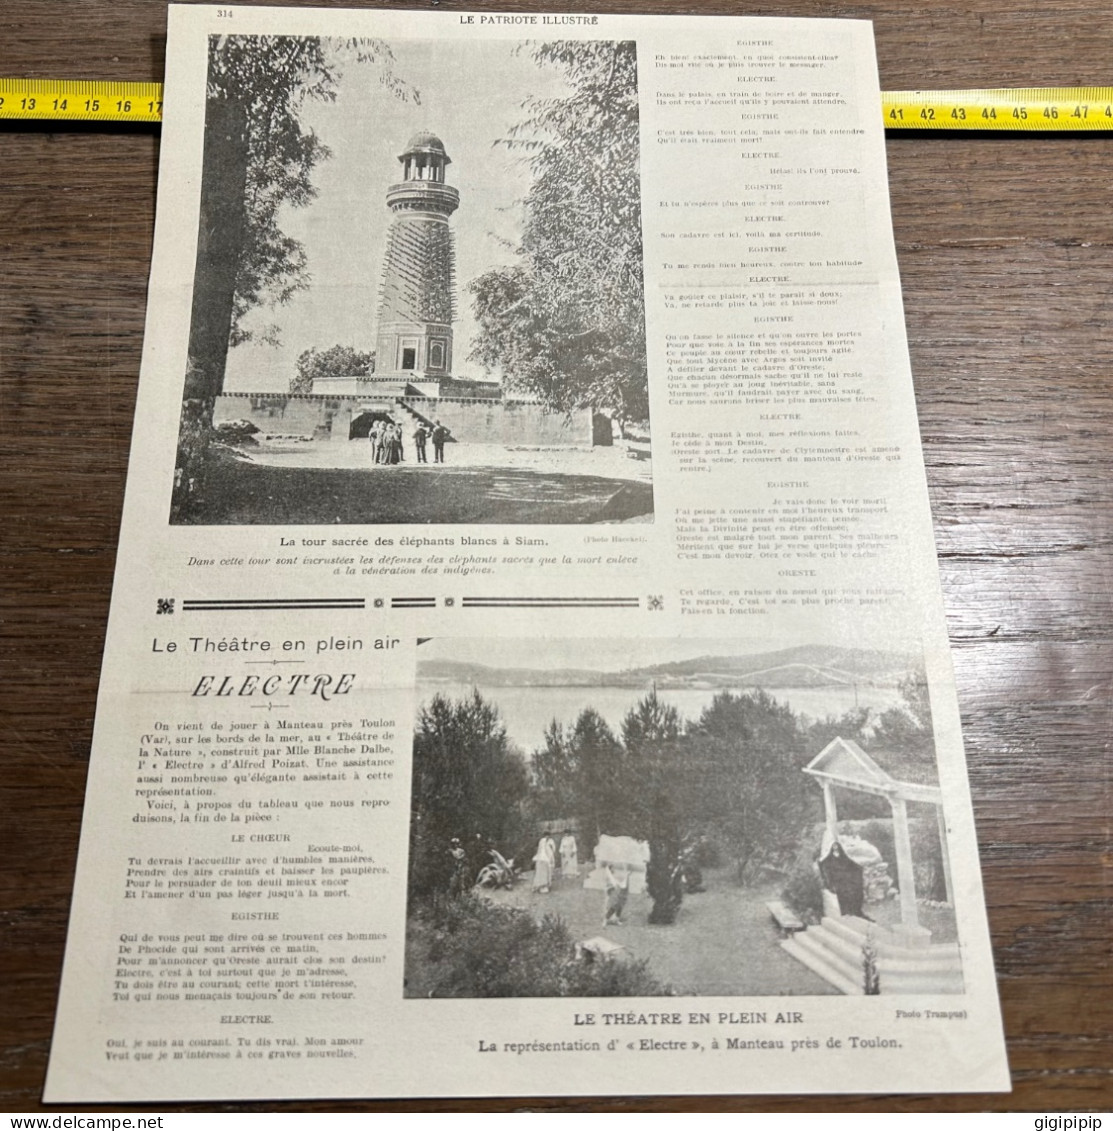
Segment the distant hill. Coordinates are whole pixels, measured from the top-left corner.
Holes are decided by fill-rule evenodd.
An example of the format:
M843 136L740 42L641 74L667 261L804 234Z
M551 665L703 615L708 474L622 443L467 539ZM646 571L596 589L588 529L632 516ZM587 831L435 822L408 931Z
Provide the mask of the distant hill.
M503 668L467 662L432 660L418 662L418 678L425 683L441 682L514 687L587 687L600 686L639 687L655 683L659 688L716 687L802 688L854 684L893 686L918 665L918 658L908 653L817 645L807 645L750 655L714 655L621 671L604 671L572 668L554 669Z
M419 661L417 678L426 682L442 682L473 683L484 686L608 686L611 681L608 673L587 669L546 669L500 668L474 663L443 660Z

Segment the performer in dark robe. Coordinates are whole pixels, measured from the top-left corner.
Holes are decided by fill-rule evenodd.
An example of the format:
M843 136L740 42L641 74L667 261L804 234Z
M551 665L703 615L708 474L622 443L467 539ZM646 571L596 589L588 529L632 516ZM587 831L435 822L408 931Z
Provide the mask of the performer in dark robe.
M819 869L825 888L835 894L842 914L863 917L864 885L864 875L862 867L848 856L840 843L836 839L827 856L820 861Z

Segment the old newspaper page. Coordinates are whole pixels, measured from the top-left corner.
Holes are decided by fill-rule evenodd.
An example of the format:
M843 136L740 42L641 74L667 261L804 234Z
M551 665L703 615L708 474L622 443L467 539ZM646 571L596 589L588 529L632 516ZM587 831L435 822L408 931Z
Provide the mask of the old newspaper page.
M46 1095L53 1102L423 1095L1004 1090L1009 1086L902 318L870 25L851 21L188 7L171 8L159 206L143 366L65 970Z

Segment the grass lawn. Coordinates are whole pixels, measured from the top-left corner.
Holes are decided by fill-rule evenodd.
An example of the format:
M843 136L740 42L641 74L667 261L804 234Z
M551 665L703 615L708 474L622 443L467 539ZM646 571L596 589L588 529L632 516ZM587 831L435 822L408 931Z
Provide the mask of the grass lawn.
M578 941L600 936L625 947L630 958L648 959L650 972L681 995L725 996L830 995L838 992L780 948L777 931L763 903L768 899L779 898L779 890L736 887L725 868L704 870L707 891L686 896L675 925L651 926L646 922L651 902L646 894L629 897L622 926L602 927L604 894L583 888L581 880L557 878L550 895L531 893L529 873L520 880L514 890L487 893L492 901L525 909L538 918L546 914L560 916ZM407 996L420 996L429 976L421 969L423 956L407 948Z
M502 468L442 465L402 465L386 468L290 467L248 462L219 453L209 460L202 497L195 498L179 522L196 525L446 523L576 524L649 520L654 508L650 483L584 474L572 474L517 467Z

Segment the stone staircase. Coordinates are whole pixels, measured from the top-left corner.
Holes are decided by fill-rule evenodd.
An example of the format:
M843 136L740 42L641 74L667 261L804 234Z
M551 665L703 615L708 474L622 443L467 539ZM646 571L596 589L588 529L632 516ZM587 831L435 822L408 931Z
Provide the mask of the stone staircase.
M397 407L407 413L413 423L421 422L430 430L434 425L434 421L426 415L420 412L409 403L409 401L400 396L394 399Z
M882 994L917 994L962 993L964 988L958 944L930 945L918 935L902 936L899 929L892 930L853 916L838 917L825 917L820 924L795 933L779 944L793 957L845 994L863 994L863 946L869 938L876 952Z

